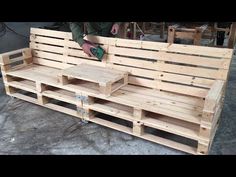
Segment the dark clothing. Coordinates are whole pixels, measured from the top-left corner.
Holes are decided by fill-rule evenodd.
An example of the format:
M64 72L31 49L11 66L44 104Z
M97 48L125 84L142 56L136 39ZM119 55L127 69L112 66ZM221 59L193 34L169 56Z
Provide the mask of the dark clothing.
M223 46L225 37L225 31L217 31L217 41L216 42L218 46ZM229 22L220 22L222 23L217 23L217 27L221 28L225 28L229 27L230 28L231 23Z
M121 24L118 22L87 22L89 23L85 23L87 28L87 33L92 35L103 36L107 37L111 36L111 32L110 32L112 28L113 24L118 23L116 24ZM85 31L84 30L84 23L82 22L70 22L70 28L72 32L73 40L77 42L81 46L85 43L84 39L83 39Z

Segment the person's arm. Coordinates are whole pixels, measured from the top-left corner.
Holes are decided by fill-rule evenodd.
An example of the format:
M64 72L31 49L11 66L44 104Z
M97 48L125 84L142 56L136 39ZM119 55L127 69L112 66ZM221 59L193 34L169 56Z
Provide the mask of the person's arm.
M84 27L83 25L85 24L78 22L70 22L70 27L72 34L73 40L76 42L82 47L85 42L83 38L84 31Z
M115 22L112 27L111 32L113 35L117 35L118 33L121 22Z

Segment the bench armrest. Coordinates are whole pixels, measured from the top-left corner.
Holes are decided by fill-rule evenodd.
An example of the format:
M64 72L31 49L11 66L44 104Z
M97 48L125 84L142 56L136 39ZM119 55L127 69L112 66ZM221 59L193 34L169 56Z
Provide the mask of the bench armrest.
M205 99L205 102L203 111L206 112L210 112L214 113L217 106L220 101L221 97L222 97L222 93L226 82L221 80L216 80L211 87Z
M14 65L14 68L24 66L29 64L32 63L32 50L29 48L24 48L22 49L21 49L13 51L0 54L0 63L2 71L8 71L12 69Z

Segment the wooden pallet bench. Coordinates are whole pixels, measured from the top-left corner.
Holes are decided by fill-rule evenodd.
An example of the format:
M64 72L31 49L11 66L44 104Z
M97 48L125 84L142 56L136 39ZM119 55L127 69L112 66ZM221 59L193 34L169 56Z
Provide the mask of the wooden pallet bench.
M86 38L103 47L106 53L102 62L93 57L88 57L77 43L73 41L71 33L32 28L29 48L23 49L2 54L0 61L6 93L11 96L61 112L123 132L191 154L208 154L212 142L219 123L221 111L223 106L226 85L233 52L232 49L219 48L154 42L90 36ZM58 82L58 75L70 68L84 63L103 68L128 72L128 83L108 96L101 93L97 86L97 83L75 80L63 85Z

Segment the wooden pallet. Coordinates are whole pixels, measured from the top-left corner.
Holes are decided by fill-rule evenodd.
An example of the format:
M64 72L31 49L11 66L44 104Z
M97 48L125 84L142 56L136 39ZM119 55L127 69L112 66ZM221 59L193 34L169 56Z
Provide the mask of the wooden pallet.
M98 90L103 94L107 96L109 96L114 92L124 86L128 84L128 72L111 69L102 67L85 64L79 64L81 65L71 67L66 69L62 70L62 72L59 76L59 79L60 83L64 85L69 83L69 77L73 79L73 78L85 81L96 83L98 84Z
M151 42L90 36L86 38L100 45L106 50L103 62L99 62L96 58L86 56L79 45L73 41L70 33L32 28L30 48L2 54L0 62L7 94L33 103L102 125L145 139L192 154L207 154L215 134L223 104L223 99L227 82L229 67L231 62L233 50L195 46ZM108 96L101 93L97 88L96 83L81 82L76 80L65 85L58 84L58 75L65 69L81 64L86 63L95 66L114 69L129 72L129 84L122 87ZM102 114L113 116L106 120ZM23 61L21 65L12 66L19 61ZM16 57L17 52L22 55Z
M197 27L193 28L189 28L181 27L177 24L168 27L168 43L174 43L174 41L176 38L181 39L189 39L193 40L193 44L196 45L200 45L200 44L203 34L206 30L208 26L209 25L204 25Z

